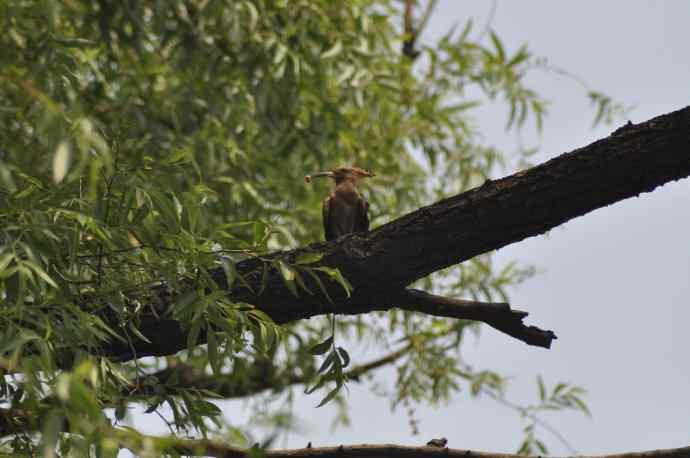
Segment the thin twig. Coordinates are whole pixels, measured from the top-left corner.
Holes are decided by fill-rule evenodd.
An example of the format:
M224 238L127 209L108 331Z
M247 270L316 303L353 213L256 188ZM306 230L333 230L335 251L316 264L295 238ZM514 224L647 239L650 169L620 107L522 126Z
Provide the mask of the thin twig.
M480 33L477 39L478 43L486 34L490 29L494 19L497 7L497 3L496 0L492 0L491 5L488 16L483 28Z
M482 386L481 392L497 402L516 411L521 414L523 414L534 423L542 427L553 435L568 451L568 453L575 455L579 455L579 453L561 433L547 422L538 417L534 412L526 412L524 408L511 402L501 395L497 394Z
M437 3L437 0L430 0L423 14L416 31L418 38L422 34L430 18Z

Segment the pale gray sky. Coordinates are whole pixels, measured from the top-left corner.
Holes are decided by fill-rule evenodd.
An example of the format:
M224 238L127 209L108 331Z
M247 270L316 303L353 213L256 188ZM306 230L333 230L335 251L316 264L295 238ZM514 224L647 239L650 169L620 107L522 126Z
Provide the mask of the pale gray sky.
M571 221L543 237L532 238L499 251L498 262L516 259L539 266L541 273L512 292L512 303L530 312L529 323L554 330L559 338L550 350L532 348L486 327L478 342L467 342L465 357L476 368L489 368L513 377L508 396L516 400L536 400L535 375L541 374L549 385L565 380L585 387L593 418L577 414L555 414L545 418L562 432L581 454L599 454L690 445L690 335L688 331L690 286L690 181L684 180ZM690 2L638 0L520 1L497 1L493 25L512 53L522 42L551 63L583 77L591 86L635 108L628 116L634 123L690 105ZM353 427L330 432L331 408L314 409L316 397L296 400L296 412L311 428L306 436L291 435L287 445L299 448L311 440L315 446L360 443L391 443L419 445L432 437L447 436L450 447L514 453L521 437L521 424L516 414L490 400L470 400L465 393L443 408L418 407L422 436L411 436L404 411L391 412L386 401L351 383L349 397ZM591 129L593 113L580 87L569 79L545 72L532 74L530 83L553 102L540 140L542 147L536 163L607 136L616 126ZM480 26L491 8L488 1L441 0L424 36L428 40L473 16ZM506 109L493 107L479 113L482 130L489 142L509 149L515 145L515 137L504 133ZM564 455L568 451L544 431L551 454ZM228 416L238 411L239 403L222 403ZM522 139L528 144L537 137L528 132Z

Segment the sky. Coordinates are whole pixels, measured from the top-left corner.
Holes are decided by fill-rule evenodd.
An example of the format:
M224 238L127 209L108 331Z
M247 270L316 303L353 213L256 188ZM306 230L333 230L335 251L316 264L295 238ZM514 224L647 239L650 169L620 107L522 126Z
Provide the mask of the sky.
M497 251L495 260L502 264L514 259L537 266L539 274L511 291L512 306L531 312L526 323L554 330L559 337L550 350L531 347L486 327L478 340L468 340L464 349L465 359L476 368L488 368L511 377L507 397L520 402L537 401L535 378L540 373L549 386L564 380L587 389L586 401L592 412L591 418L578 413L558 413L544 417L582 455L690 446L690 335L688 331L690 286L690 180L683 180L570 221L544 236L534 237ZM491 22L511 54L524 42L535 54L581 77L592 87L633 108L626 117L635 123L690 105L690 2L641 0L517 1L497 0ZM388 402L356 384L350 384L349 401L353 427L330 431L333 408L314 408L318 401L314 396L296 400L295 411L304 421L306 434L288 436L288 447L303 447L309 440L316 446L368 443L422 444L433 437L447 436L450 447L495 452L514 452L521 441L521 419L512 411L488 399L474 400L462 392L447 405L436 408L417 406L421 435L412 436L404 410L391 411ZM538 163L607 136L626 120L592 129L593 111L580 86L571 79L540 70L529 76L528 83L552 102L541 135L528 128L522 137L523 143L542 145L533 162ZM491 1L440 0L422 40L431 42L455 24L462 24L471 16L479 26L490 18ZM516 136L505 133L506 108L496 105L478 111L477 119L486 142L509 150L515 148ZM553 455L567 455L568 449L542 429L541 434ZM239 414L239 403L222 403L227 415ZM139 418L135 423L152 432L165 432Z

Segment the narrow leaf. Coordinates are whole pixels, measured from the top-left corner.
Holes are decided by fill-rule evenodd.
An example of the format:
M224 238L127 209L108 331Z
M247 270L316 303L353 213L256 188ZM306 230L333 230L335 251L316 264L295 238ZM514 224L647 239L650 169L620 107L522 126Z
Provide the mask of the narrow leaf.
M313 355L320 355L325 353L329 350L332 345L333 341L333 336L331 336L324 341L320 343L309 349L309 352Z
M69 145L66 141L62 141L56 149L53 158L53 179L56 184L58 184L63 180L67 173L69 168L71 157L71 151Z
M330 391L326 397L322 399L320 403L316 406L317 408L321 407L329 402L333 399L334 399L340 390L340 386L337 386L337 387Z
M295 258L294 264L301 265L307 264L311 264L317 262L323 258L323 253L301 253Z
M337 347L337 351L341 359L342 363L342 367L344 368L348 366L350 362L350 357L348 353L345 349L341 347Z
M331 48L324 52L321 56L322 59L327 59L329 58L334 57L340 53L342 49L342 44L340 40L338 40Z

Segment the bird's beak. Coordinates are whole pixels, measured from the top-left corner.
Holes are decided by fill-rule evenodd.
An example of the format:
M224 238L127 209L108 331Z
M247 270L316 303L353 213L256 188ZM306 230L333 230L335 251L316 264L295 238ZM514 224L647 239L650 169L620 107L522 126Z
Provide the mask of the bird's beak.
M326 171L328 172L320 172L310 175L305 175L304 179L306 183L310 183L311 182L313 178L324 177L333 177L334 173L330 171Z

